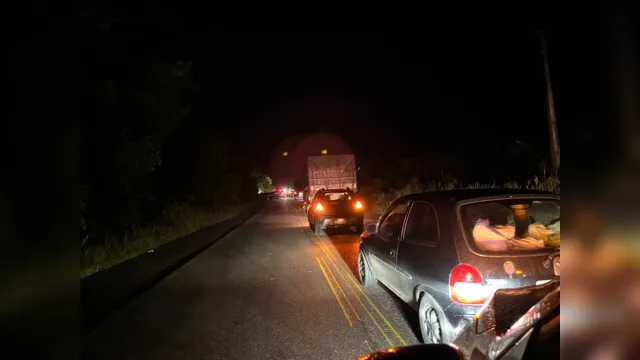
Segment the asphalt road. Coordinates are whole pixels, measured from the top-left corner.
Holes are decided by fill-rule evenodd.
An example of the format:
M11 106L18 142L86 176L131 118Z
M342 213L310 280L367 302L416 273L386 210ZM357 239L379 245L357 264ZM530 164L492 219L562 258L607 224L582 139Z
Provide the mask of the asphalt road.
M381 286L363 289L355 276L358 245L358 234L332 234L317 237L310 230L297 200L274 200L262 211L109 318L83 340L83 358L88 359L327 359L349 359L385 348L417 343L417 315Z

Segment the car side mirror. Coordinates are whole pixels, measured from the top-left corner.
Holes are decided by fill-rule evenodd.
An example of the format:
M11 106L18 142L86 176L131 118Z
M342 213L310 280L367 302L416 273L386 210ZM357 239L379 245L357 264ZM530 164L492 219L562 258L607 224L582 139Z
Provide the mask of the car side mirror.
M459 360L463 359L461 352L458 349L451 345L445 344L421 344L383 350L357 358L355 360L361 360L400 359L406 360L413 359L453 360Z
M366 227L366 232L370 234L376 234L378 229L377 224L373 223L374 224L367 224Z

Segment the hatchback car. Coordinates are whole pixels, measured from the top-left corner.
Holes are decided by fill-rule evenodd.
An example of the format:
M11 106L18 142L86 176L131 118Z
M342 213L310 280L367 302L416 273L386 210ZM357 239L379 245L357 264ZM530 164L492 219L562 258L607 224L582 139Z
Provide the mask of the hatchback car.
M552 280L559 280L559 257L552 262L553 254L559 245L560 221L560 196L552 193L515 189L476 189L419 193L403 196L392 202L375 224L369 224L361 237L358 265L360 280L364 286L370 286L379 281L418 312L423 341L429 343L450 343L497 289L539 285Z
M364 225L364 204L363 200L356 196L353 190L347 189L319 189L306 207L309 225L311 229L317 234L321 234L324 230L332 228L355 228L355 232L362 233Z

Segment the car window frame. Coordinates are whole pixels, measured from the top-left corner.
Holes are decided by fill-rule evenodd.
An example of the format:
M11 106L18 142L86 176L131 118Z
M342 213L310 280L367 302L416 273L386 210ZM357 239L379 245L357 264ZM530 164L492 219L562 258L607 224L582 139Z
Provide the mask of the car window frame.
M399 241L402 239L405 226L406 226L407 216L411 204L409 200L403 200L391 204L385 212L380 218L378 222L378 226L377 237L386 242L395 241ZM392 240L386 239L380 235L381 225L396 208L402 205L408 206L406 210L402 225L397 239Z
M411 203L404 221L400 241L417 245L434 248L438 246L441 240L441 230L439 224L439 218L438 213L434 205L428 201L422 200L416 200ZM431 208L435 216L436 225L437 231L437 238L435 241L421 242L413 241L405 239L406 232L406 228L412 211L415 204L424 204Z

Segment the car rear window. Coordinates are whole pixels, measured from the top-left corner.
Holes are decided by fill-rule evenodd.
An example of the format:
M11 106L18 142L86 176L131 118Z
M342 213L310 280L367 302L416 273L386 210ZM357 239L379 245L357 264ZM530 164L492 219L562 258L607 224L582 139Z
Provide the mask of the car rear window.
M550 251L560 245L560 204L558 200L548 199L507 199L480 202L462 205L460 209L461 220L465 235L470 245L477 250L485 252L529 252Z
M350 200L351 198L351 193L344 191L346 192L325 192L321 198L327 201Z

